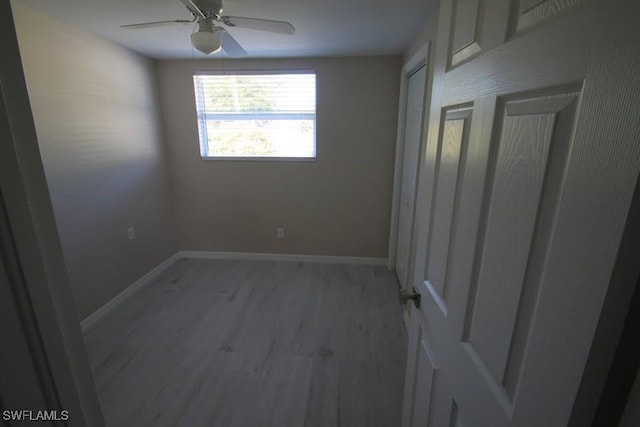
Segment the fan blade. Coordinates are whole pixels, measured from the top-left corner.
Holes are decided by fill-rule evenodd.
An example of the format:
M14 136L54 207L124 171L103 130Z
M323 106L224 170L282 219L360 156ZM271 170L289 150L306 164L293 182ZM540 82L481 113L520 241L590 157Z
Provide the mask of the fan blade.
M227 54L232 57L236 57L245 56L247 53L233 37L227 31L222 28L218 28L216 32L219 35L222 42L222 47Z
M295 33L295 28L290 22L263 19L229 16L223 16L220 20L226 25L232 27L236 27L252 29L277 33L291 35Z
M173 20L157 21L142 23L123 25L119 26L122 28L131 29L141 29L167 25L169 24L178 23L182 24L191 23L195 22L195 18L194 20Z
M203 19L206 19L206 16L202 10L191 0L180 0L183 5L197 16Z

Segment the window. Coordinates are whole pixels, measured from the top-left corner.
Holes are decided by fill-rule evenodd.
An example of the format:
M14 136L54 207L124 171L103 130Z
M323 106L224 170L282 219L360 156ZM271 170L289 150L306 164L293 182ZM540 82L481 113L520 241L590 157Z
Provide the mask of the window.
M315 72L227 72L223 74L195 74L194 82L201 154L202 158L264 159L293 158L305 159L316 158L315 130L316 126L316 103Z

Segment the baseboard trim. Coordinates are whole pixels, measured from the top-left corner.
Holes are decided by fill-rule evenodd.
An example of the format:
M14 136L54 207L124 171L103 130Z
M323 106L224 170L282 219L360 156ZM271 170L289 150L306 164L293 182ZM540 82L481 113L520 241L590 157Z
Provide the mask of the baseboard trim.
M192 251L179 251L178 254L181 258L214 259L247 260L282 261L305 262L326 263L347 264L370 265L380 265L387 266L387 258L361 257L333 256L294 254L262 253L228 252Z
M89 332L96 322L100 320L125 300L129 298L135 293L147 285L155 278L180 258L179 253L175 253L127 287L122 291L94 312L82 320L80 324L82 332L85 333Z
M137 280L80 322L81 329L84 334L88 333L95 324L125 300L144 287L176 261L183 258L204 259L250 260L328 263L366 265L376 265L387 266L387 258L330 256L265 253L227 252L193 251L179 251L171 256Z

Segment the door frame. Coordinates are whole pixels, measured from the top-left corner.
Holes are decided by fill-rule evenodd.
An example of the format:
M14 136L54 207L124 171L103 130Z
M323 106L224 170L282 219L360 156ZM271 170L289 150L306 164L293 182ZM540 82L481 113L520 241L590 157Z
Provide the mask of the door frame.
M88 360L70 287L44 171L23 71L10 2L3 0L0 4L0 35L5 42L0 45L0 53L3 59L0 63L0 174L0 191L9 231L0 236L2 248L12 248L3 254L2 261L7 269L16 273L8 276L9 286L13 290L14 299L0 301L0 306L15 310L23 325L5 325L13 334L20 334L29 345L31 356L39 367L40 391L51 400L57 401L61 410L69 411L69 426L103 426L104 422ZM27 370L26 363L21 366L0 366L0 375L11 370L13 378L21 376L21 369ZM2 409L22 410L27 409L38 410L42 408L19 407Z
M423 99L422 131L420 136L419 153L423 152L429 117L429 108L431 95L432 69L431 63L432 41L428 40L403 66L401 72L401 79L395 156L394 173L388 255L388 269L394 272L397 255L398 231L404 152L405 125L407 112L408 90L409 77L421 67L425 65L427 74ZM413 237L413 218L412 221L412 234L409 259L407 285L413 284L413 260L415 241ZM417 169L419 174L421 159L419 159ZM415 205L414 207L414 219L415 217Z
M615 373L610 371L625 329L636 289L640 284L640 264L637 259L640 252L640 176L637 176L636 182L620 245L597 326L569 422L569 427L578 427L592 424L601 404L607 404L602 400L611 397L605 395L608 391L605 387L610 376ZM634 376L638 374L634 368L633 372L624 372ZM632 390L628 390L622 395L630 396ZM615 389L622 389L622 384L616 384ZM600 421L607 420L605 415ZM612 376L611 381L617 380ZM625 359L630 360L628 354ZM639 341L635 340L634 345Z

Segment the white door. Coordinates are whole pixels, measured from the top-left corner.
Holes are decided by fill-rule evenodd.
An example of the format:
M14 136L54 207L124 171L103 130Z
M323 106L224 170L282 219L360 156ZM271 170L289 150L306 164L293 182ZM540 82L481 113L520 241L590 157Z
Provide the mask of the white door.
M402 168L402 173L398 222L398 231L396 261L396 272L402 288L406 288L410 263L410 259L415 206L416 182L422 136L424 109L424 98L426 78L426 66L423 65L408 78L407 101Z
M402 426L440 427L567 426L615 262L640 164L640 2L617 0L441 0L434 81L428 138L420 171L416 217L415 285L421 296L420 308L412 310Z

